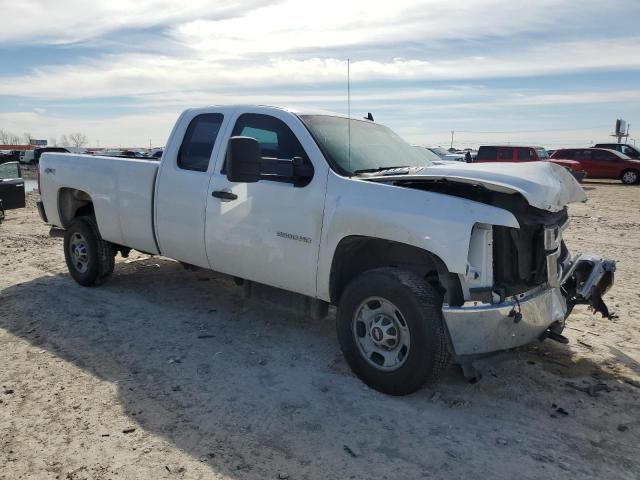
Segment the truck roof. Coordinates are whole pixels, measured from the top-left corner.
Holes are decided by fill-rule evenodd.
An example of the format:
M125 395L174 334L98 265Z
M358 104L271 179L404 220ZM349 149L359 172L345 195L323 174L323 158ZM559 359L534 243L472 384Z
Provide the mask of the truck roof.
M189 111L215 108L215 109L232 111L240 109L258 109L263 110L266 112L275 110L288 112L298 115L325 115L346 118L350 118L346 115L341 113L320 109L304 107L294 107L278 106L258 104L222 104L220 105L212 105L201 107L197 107L186 109ZM364 118L356 117L351 116L351 120L364 120Z

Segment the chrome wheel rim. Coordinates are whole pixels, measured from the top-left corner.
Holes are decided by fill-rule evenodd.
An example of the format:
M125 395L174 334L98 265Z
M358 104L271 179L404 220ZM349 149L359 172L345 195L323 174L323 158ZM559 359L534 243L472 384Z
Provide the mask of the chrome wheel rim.
M638 179L638 175L636 172L632 171L628 171L623 174L623 181L626 183L636 183Z
M71 261L75 269L80 273L84 273L88 270L89 266L88 248L86 239L81 233L73 232L69 246L69 252Z
M361 303L355 311L352 323L352 334L361 354L369 364L377 369L385 371L393 371L399 369L406 361L410 349L411 337L407 322L400 310L390 301L381 297L369 297Z

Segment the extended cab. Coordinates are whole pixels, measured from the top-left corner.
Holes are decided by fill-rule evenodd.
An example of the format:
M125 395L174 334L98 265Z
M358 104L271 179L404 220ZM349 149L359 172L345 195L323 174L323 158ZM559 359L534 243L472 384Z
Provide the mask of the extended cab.
M223 272L254 285L263 284L299 294L317 317L326 314L329 303L337 305L337 334L344 354L353 371L371 387L393 394L409 393L438 378L452 356L462 363L476 355L507 349L547 338L565 340L561 333L566 318L576 303L588 303L608 315L601 297L612 284L615 263L590 254L571 258L561 236L568 223L567 204L587 198L578 184L565 169L546 161L516 164L430 164L421 153L381 124L334 115L258 106L227 106L186 110L178 119L160 161L66 154L44 154L41 160L41 212L45 221L65 229L64 253L71 276L83 286L99 285L113 272L116 253L127 255L130 249L173 258L186 264Z
M480 146L475 161L480 163L485 162L521 162L544 161L549 161L565 168L580 182L584 179L587 174L582 167L580 163L572 160L560 159L551 158L543 147L521 146Z
M573 148L569 149L560 149L555 151L552 156L552 160L568 160L579 161L587 173L589 178L598 179L619 179L625 184L632 185L640 183L640 160L635 160L616 150L601 148Z

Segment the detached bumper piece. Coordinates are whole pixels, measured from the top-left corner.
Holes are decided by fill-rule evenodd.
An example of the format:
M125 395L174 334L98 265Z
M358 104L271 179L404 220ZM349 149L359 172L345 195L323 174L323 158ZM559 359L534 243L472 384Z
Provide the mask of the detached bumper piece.
M576 304L588 304L595 311L610 319L615 318L601 298L613 285L616 266L614 261L589 254L581 254L573 259L557 264L559 250L548 255L549 279L548 285L508 298L499 303L469 302L459 307L445 306L442 310L456 356L483 354L513 348L547 338L563 343L569 342L560 332L568 315ZM553 243L552 234L546 239L547 249Z
M559 288L541 288L533 291L518 295L497 304L468 304L458 307L444 307L442 310L456 356L475 355L510 349L537 341L552 323L564 321L567 311L566 301Z
M595 313L599 313L605 318L612 319L617 317L608 308L601 297L612 287L614 280L614 273L616 269L616 262L591 254L579 254L563 272L561 282L563 294L567 299L569 311L577 304L588 304Z

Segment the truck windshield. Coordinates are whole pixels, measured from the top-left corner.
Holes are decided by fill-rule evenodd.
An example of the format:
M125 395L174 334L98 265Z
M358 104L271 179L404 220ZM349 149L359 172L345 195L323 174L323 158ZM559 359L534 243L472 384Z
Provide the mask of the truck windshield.
M334 166L338 167L344 173L350 175L359 171L375 171L387 168L427 166L432 164L423 155L387 127L369 121L357 120L325 115L304 115L300 117ZM349 143L349 127L350 129L350 146Z

